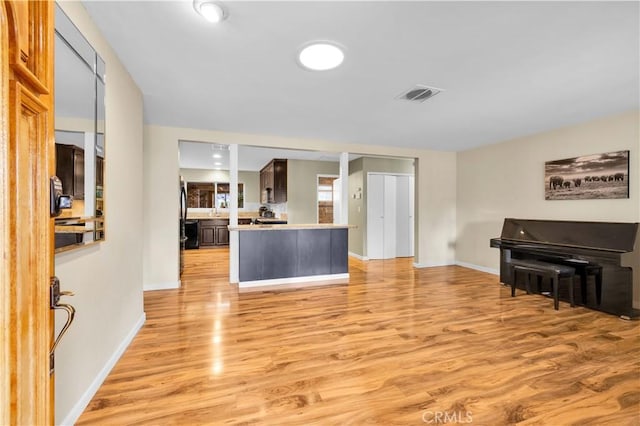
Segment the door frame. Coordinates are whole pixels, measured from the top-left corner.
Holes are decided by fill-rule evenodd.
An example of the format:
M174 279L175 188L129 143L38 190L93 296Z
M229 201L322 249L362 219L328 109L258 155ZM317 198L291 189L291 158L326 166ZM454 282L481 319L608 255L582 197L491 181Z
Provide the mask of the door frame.
M315 203L316 219L316 223L319 223L319 203L320 201L318 195L319 179L322 178L332 178L336 179L340 178L340 175L330 174L317 174L315 184L316 182L315 189L315 199L316 199Z
M54 378L50 373L49 354L53 341L54 318L49 299L50 280L54 271L54 221L49 216L49 177L55 174L53 77L54 2L26 2L17 0L0 2L0 140L0 279L0 372L0 424L31 424L46 425L54 423Z

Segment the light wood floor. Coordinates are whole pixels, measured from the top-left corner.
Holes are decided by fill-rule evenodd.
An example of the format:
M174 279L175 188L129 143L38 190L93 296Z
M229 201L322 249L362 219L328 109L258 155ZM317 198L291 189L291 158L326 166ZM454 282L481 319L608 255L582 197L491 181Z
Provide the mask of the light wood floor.
M183 289L147 292L144 297L147 322L81 417L79 424L146 424L381 425L457 424L493 425L512 424L545 425L640 425L640 321L627 322L607 314L561 304L555 312L550 298L522 293L511 299L509 288L501 286L495 276L455 266L412 270L411 259L363 262L350 260L351 283L347 285L274 293L239 294L228 282L228 249L187 251Z

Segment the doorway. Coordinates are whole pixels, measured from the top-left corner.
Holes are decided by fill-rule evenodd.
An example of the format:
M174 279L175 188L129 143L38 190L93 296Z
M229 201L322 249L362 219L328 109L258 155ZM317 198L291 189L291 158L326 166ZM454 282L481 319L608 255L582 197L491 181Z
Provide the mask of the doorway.
M317 223L322 224L331 224L336 222L334 222L336 211L336 201L339 200L339 194L334 184L339 177L335 175L318 175L317 180Z
M367 258L372 259L388 259L398 257L412 257L414 253L414 176L401 174L368 173L367 180Z

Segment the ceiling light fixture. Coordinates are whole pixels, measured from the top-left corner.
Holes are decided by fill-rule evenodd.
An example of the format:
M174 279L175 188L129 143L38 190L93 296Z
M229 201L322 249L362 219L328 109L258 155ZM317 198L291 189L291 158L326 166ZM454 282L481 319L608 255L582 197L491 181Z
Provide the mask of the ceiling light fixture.
M341 65L344 60L344 49L340 46L332 42L324 41L315 41L306 45L299 51L298 58L298 62L306 69L317 71L323 71L333 69Z
M219 154L213 154L212 157L218 159L218 158L222 158L223 157Z
M208 21L213 23L217 23L222 21L227 18L228 14L222 4L216 1L200 0L194 0L193 4L196 11Z

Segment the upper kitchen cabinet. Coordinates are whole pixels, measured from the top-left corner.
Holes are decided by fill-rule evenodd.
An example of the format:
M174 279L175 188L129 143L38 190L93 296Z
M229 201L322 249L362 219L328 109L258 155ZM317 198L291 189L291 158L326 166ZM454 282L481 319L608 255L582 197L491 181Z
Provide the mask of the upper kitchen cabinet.
M84 149L74 145L69 145L56 143L56 173L62 183L63 189L63 193L70 195L76 200L84 200L85 187L84 183L85 179Z
M279 203L283 203L287 201L287 159L272 159L260 172L261 203L271 203L275 204Z

